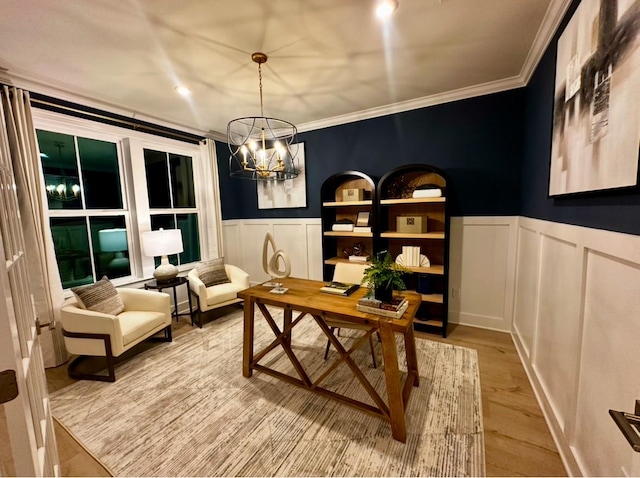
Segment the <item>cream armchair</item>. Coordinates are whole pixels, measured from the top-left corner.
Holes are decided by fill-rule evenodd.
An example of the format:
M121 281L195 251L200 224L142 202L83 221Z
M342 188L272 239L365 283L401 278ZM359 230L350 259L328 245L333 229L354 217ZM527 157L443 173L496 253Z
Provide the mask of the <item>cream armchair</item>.
M163 341L172 342L170 301L169 294L138 289L122 288L117 290L125 310L117 315L112 315L93 311L79 307L75 298L67 300L62 306L60 316L66 348L72 354L78 356L68 365L68 374L72 378L115 382L114 359L144 340L164 330ZM79 373L76 366L88 356L105 356L107 364L107 375Z
M196 297L197 301L198 316L197 325L202 328L202 319L201 314L210 310L243 301L237 297L237 293L250 287L249 276L247 273L238 267L230 264L224 264L225 270L230 282L206 287L198 275L197 269L193 268L188 274L189 285L190 293Z

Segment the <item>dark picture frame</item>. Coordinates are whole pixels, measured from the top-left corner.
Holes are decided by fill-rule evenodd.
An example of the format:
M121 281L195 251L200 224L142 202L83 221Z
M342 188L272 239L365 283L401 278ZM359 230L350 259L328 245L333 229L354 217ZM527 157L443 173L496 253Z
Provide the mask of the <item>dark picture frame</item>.
M637 96L640 89L640 27L640 11L636 2L616 2L608 0L582 0L558 41L554 98L553 127L549 182L549 197L637 186L640 137L640 109L637 104Z

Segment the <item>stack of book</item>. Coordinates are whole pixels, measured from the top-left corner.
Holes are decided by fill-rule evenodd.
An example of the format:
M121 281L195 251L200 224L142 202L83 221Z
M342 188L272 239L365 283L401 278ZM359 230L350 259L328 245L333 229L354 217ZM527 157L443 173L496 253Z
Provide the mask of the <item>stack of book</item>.
M347 219L343 219L336 221L332 226L332 231L348 232L352 232L354 228L354 226L353 222Z
M353 292L359 288L359 284L346 283L333 281L327 284L320 289L321 292L345 296L349 295Z
M402 246L402 253L404 261L404 266L413 266L417 267L420 266L420 247L412 246Z
M358 300L356 307L358 311L375 314L390 318L400 318L408 308L408 302L403 296L394 296L391 303L381 301L376 299L372 295L368 295Z
M438 185L432 184L425 184L417 187L413 192L412 198L421 198L442 197L442 189Z

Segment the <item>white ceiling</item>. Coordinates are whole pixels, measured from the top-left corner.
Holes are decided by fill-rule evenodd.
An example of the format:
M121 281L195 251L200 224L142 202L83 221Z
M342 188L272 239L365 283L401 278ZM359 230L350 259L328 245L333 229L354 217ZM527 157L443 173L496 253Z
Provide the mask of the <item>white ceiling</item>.
M3 0L0 24L0 78L30 90L199 133L225 132L228 121L236 117L260 115L257 66L250 58L252 51L264 51L270 58L263 67L264 115L285 119L306 130L523 86L526 82L569 4L569 0L399 0L399 8L385 28L373 14L374 0L12 0ZM189 100L175 94L174 85L183 83L193 91Z

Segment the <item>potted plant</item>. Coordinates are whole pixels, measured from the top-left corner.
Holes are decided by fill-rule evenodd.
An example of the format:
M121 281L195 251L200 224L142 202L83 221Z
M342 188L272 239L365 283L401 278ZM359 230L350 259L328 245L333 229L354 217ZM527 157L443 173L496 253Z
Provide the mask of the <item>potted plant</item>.
M411 271L395 263L388 252L384 251L374 256L370 267L365 269L362 284L367 284L369 288L373 288L376 299L386 302L391 302L393 295L393 290L405 290L406 286L403 279L403 274Z

